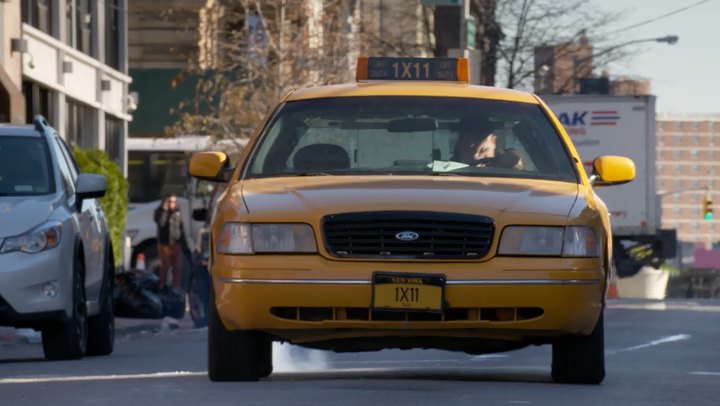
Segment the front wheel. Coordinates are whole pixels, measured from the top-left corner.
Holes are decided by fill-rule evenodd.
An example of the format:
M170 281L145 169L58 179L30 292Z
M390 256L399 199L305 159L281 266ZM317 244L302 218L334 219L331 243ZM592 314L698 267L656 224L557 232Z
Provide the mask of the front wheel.
M84 283L84 265L82 259L74 258L74 269L72 281L72 313L70 319L66 322L56 325L48 326L42 330L42 342L45 358L49 360L63 360L80 359L85 355L87 344L88 329L86 299L86 295Z
M564 337L555 341L552 346L552 378L557 383L600 384L605 376L604 331L604 312L601 312L598 322L590 335L586 336L578 336Z
M106 256L106 262L104 272L103 288L101 292L101 305L100 313L95 316L89 318L88 334L87 355L96 356L108 355L113 352L114 346L115 331L114 318L114 299L113 295L114 281L114 258L111 249Z
M272 347L270 337L264 333L256 331L230 331L226 329L219 317L216 307L213 293L211 293L208 317L208 375L210 380L215 382L222 381L256 381L272 373L272 366L268 364L268 359L272 360Z

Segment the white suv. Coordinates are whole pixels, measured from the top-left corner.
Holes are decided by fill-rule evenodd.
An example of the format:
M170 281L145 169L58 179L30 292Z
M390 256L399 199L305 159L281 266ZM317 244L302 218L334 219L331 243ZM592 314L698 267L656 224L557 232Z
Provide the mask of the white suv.
M76 359L86 355L107 355L113 351L114 341L113 283L114 279L113 252L104 215L96 199L105 195L106 181L104 175L80 174L77 165L65 143L43 118L38 115L33 126L0 125L0 325L33 328L41 331L44 352L46 359Z

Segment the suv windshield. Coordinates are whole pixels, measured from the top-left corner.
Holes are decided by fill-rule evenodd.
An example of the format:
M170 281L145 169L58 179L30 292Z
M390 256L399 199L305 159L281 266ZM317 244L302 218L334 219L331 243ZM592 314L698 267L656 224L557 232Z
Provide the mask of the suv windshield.
M371 174L415 175L419 174L510 177L548 179L578 182L570 157L557 133L539 106L525 103L465 98L376 96L302 100L286 103L269 126L252 158L249 173L250 177Z
M47 145L44 139L38 138L3 136L0 140L0 196L16 196L39 195L54 193L54 185Z

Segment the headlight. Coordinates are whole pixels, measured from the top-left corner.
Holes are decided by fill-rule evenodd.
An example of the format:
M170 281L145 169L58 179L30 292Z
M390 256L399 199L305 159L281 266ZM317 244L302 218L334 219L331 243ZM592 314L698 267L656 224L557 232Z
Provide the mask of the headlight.
M600 250L599 241L592 228L584 226L554 227L520 226L509 226L504 229L499 246L498 255L548 256L579 257L598 257Z
M569 226L571 227L566 227L563 248L563 256L568 257L600 257L600 242L592 228L585 226Z
M19 251L27 253L36 253L53 248L59 245L61 237L61 223L54 221L45 223L26 233L18 236L6 238L0 248L0 253L6 253L15 251Z
M237 223L225 223L220 231L217 243L217 249L219 253L232 254L275 253L311 253L316 252L316 243L312 228L306 224L259 224Z
M498 255L515 255L538 256L560 256L562 252L564 227L545 227L523 226L508 226L503 231L499 247Z

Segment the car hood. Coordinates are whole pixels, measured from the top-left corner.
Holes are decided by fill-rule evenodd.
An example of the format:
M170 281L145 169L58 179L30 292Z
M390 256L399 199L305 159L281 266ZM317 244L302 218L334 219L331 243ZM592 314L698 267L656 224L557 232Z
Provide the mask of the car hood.
M23 233L40 224L49 218L58 202L55 196L52 195L48 196L36 196L0 197L0 238L18 235Z
M488 216L502 223L516 222L565 224L578 194L578 183L528 179L450 177L410 176L375 176L371 178L355 176L323 176L317 177L278 178L251 179L241 182L242 194L251 221L291 221L314 222L329 214L370 211L394 210L411 211L436 211L482 215ZM232 192L237 193L237 185Z

